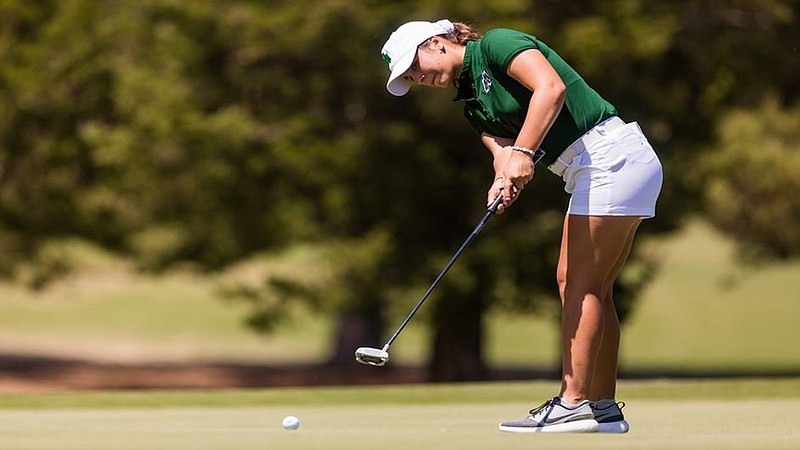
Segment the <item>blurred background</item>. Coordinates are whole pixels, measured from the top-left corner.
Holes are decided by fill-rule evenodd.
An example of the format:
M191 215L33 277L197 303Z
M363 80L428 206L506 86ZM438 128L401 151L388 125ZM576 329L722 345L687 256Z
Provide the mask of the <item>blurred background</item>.
M646 221L615 293L623 323L622 376L775 375L800 373L800 294L800 2L793 0L602 1L506 0L489 1L221 0L2 0L0 12L0 390L123 387L253 386L418 381L460 381L559 376L558 303L554 274L566 198L561 181L544 170L513 209L488 225L392 347L392 363L384 369L358 367L352 356L356 346L380 346L422 294L484 212L485 194L493 176L489 155L466 124L452 90L421 90L395 99L383 87L388 73L379 51L391 32L404 21L447 18L480 28L511 27L534 34L554 48L630 121L638 121L662 158L666 178L655 219Z

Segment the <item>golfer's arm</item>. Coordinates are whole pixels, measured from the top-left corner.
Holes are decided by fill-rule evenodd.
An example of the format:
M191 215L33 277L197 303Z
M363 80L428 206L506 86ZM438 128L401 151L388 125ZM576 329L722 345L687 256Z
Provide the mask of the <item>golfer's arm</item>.
M513 145L535 150L539 148L543 140L559 113L563 105L566 93L566 87L557 73L540 51L531 49L522 52L515 56L509 64L507 70L508 74L530 90L532 94L526 117L521 130Z
M514 145L514 139L494 136L484 132L481 135L481 140L484 145L490 152L493 156L493 167L495 171L495 175L501 173L501 165L505 163L498 157L502 148Z

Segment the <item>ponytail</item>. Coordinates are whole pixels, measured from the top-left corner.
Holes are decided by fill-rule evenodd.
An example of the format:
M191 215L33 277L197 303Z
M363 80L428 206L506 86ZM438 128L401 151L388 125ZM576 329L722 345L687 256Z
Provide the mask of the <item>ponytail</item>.
M482 33L472 28L470 25L459 22L454 22L454 32L451 34L454 36L448 36L448 39L457 44L462 45L466 45L467 42L479 40L482 37Z
M469 25L459 22L452 22L453 29L448 32L437 35L455 44L463 46L468 42L472 41L476 41L482 37L482 33L474 29ZM429 44L429 39L427 41L419 45ZM449 20L447 24L450 24Z

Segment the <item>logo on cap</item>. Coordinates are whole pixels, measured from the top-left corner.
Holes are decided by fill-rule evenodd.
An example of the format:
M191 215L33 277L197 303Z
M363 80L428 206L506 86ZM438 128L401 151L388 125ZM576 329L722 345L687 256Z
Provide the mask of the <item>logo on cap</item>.
M387 52L382 53L382 55L383 61L385 61L387 65L390 65L391 63L391 58Z

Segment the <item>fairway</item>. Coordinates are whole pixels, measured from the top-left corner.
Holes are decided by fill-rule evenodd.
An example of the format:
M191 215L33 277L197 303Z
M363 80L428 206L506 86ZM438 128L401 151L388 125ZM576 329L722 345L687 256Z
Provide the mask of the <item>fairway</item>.
M800 408L800 379L689 382L624 382L620 397L629 401L625 411L633 429L627 435L519 435L497 432L497 421L521 417L545 395L558 387L553 382L308 389L114 393L19 395L0 398L0 448L7 449L328 449L526 449L530 448L571 449L587 446L600 449L793 449L800 448L800 432L795 421ZM283 431L280 420L291 413L303 421L298 431ZM524 402L526 395L537 400Z

